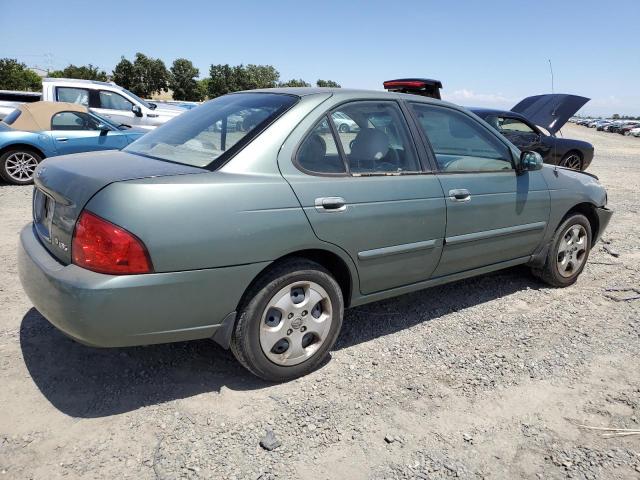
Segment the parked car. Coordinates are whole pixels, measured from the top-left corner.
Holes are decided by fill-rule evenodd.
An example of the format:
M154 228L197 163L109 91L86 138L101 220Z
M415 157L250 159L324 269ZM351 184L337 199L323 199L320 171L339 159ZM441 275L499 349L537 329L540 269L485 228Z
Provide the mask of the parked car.
M340 133L347 133L356 132L360 130L360 128L356 122L343 112L337 111L333 113L333 122Z
M612 122L608 121L601 121L596 124L596 130L599 131L604 131L608 126L612 125Z
M0 121L3 119L20 105L24 103L31 103L41 100L41 93L37 92L26 92L18 91L0 90Z
M100 150L121 149L146 132L123 125L119 126L108 121L91 112L85 107L75 104L60 102L35 102L21 105L7 116L0 124L0 177L9 183L21 185L32 183L36 166L45 158L73 153Z
M88 345L110 347L211 338L232 350L238 360L254 374L278 382L305 374L323 363L340 332L344 309L520 264L528 264L541 279L557 288L572 285L583 270L592 246L600 238L611 217L605 189L593 175L544 165L538 152L520 152L500 134L466 109L438 100L397 93L286 88L242 92L219 97L172 120L120 151L81 154L44 160L36 172L32 222L20 232L19 275L26 293L43 316L68 335ZM215 132L212 126L226 117L256 110L263 112L263 120L247 132ZM337 131L332 113L343 112L359 124L357 135Z
M133 93L113 83L87 80L56 78L45 78L42 82L42 90L41 94L30 92L10 92L0 95L0 112L13 108L22 102L39 101L66 102L79 104L92 109L96 113L116 124L126 124L146 129L152 129L165 123L172 118L188 110L178 105L163 104L159 106L155 103L141 99ZM3 97L12 101L2 101ZM21 93L22 99L16 98Z
M640 127L637 127L632 129L628 132L630 136L639 137L640 137Z
M593 145L587 142L555 136L568 118L584 105L588 99L571 95L550 94L526 98L510 111L481 108L470 108L470 110L488 123L520 149L536 151L543 157L545 163L556 165L577 170L585 170L591 163L594 153Z
M622 126L618 129L617 133L621 134L622 135L629 135L629 132L635 128L640 127L640 121L628 121Z

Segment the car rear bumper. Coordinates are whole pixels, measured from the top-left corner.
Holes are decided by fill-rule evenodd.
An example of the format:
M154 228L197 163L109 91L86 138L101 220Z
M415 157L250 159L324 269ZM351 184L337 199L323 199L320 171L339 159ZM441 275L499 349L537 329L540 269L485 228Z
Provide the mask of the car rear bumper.
M100 274L72 265L62 265L44 248L29 223L21 232L18 256L19 276L24 289L38 311L62 332L84 344L102 347L117 347L181 341L213 337L229 314L233 313L245 289L268 262L247 265L179 272L118 276Z

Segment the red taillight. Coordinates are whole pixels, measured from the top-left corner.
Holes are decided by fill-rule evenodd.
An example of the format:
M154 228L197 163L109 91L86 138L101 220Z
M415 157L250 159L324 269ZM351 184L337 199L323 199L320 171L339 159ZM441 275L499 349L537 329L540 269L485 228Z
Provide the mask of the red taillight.
M143 243L136 237L126 230L103 219L88 211L83 211L78 219L72 241L72 253L73 263L79 266L96 272L108 274L134 274L151 273L153 269L148 253Z

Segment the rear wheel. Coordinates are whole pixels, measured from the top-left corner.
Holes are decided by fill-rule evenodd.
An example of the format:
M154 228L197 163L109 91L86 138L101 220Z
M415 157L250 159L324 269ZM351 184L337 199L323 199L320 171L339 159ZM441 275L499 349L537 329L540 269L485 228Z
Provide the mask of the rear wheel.
M42 160L41 156L33 150L25 149L11 149L0 155L0 176L7 182L18 185L26 185L32 183L35 170L38 165Z
M567 152L560 162L560 166L580 171L582 170L582 157L577 151Z
M341 125L340 123L338 130L342 133L348 133L350 132L350 128L348 124L344 123L342 123Z
M344 307L342 293L335 279L320 264L302 259L293 259L278 265L261 278L247 294L243 305L239 311L239 318L235 327L231 343L232 352L247 369L257 376L270 381L286 381L309 373L323 361L334 344L341 328Z
M591 248L592 234L590 223L584 215L574 214L564 220L555 233L543 268L533 269L533 273L547 283L555 287L565 287L574 283L584 268Z

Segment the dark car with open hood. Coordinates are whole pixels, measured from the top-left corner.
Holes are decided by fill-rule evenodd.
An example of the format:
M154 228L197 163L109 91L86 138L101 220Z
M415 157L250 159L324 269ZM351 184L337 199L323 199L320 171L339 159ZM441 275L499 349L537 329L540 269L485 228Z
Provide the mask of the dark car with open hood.
M551 164L582 171L586 169L593 159L594 149L590 143L578 140L562 138L555 136L566 123L589 99L581 96L565 94L545 94L525 98L510 110L467 107L474 113L488 123L522 151L535 151L541 155L545 163ZM384 81L384 88L390 91L413 94L437 99L441 99L440 90L443 84L437 80L418 78L408 78Z
M470 108L471 111L487 122L521 150L538 152L546 163L582 171L590 165L594 155L593 145L588 142L556 136L562 127L589 99L573 95L561 94L549 94L528 97L509 110L501 110L481 108Z

